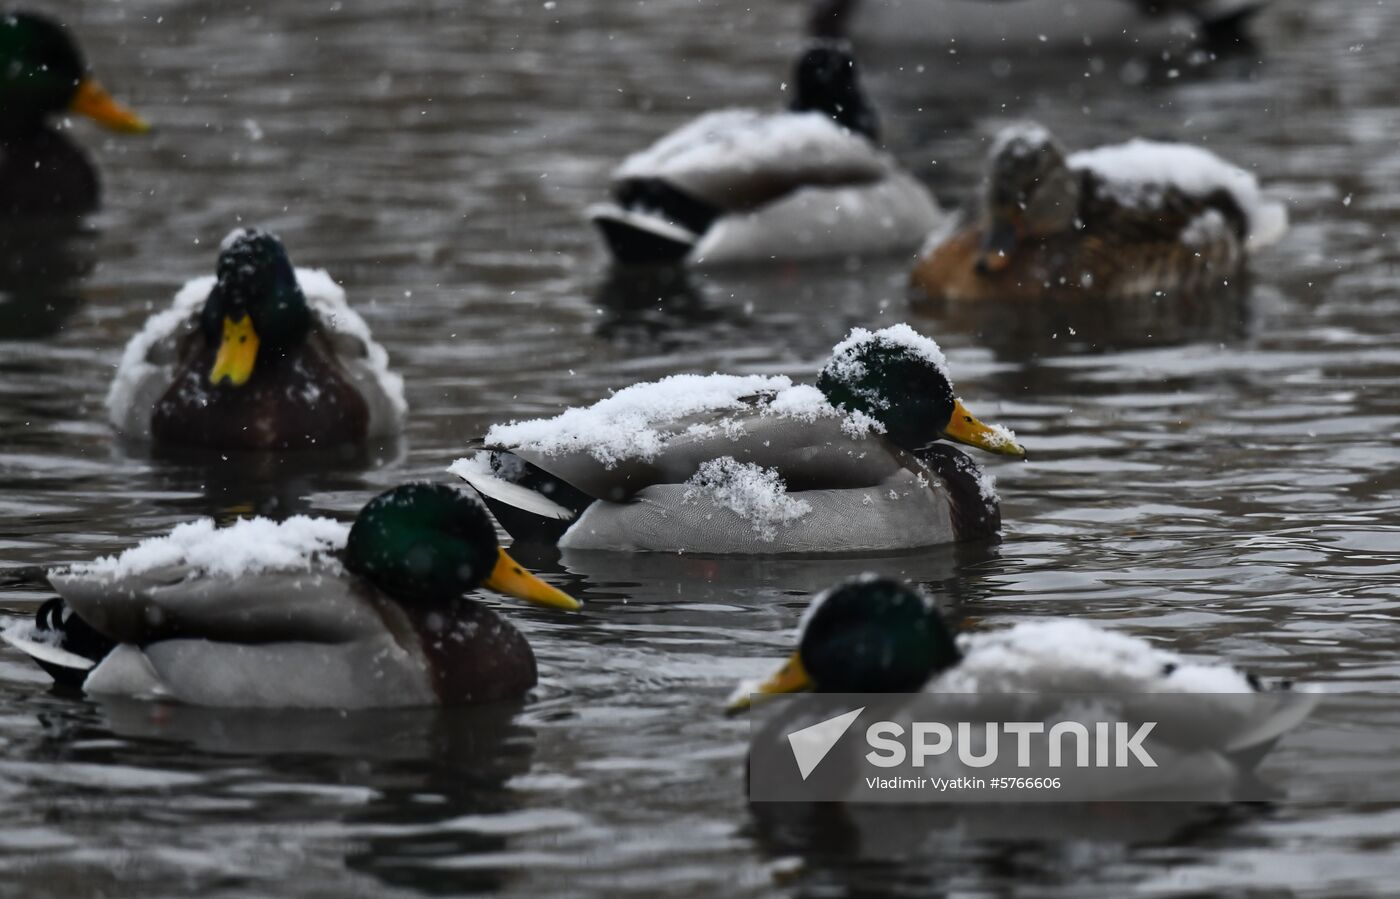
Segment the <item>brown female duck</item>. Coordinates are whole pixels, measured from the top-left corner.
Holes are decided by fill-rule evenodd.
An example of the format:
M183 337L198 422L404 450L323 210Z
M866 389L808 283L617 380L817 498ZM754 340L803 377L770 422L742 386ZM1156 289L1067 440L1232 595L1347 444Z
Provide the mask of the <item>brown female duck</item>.
M912 273L911 282L931 298L959 301L1005 298L1031 300L1088 296L1120 298L1201 293L1228 285L1242 277L1249 251L1277 239L1287 223L1283 207L1262 201L1255 176L1198 147L1138 140L1067 155L1046 129L1031 125L1006 129L993 144L985 192L973 222L947 236L936 236Z

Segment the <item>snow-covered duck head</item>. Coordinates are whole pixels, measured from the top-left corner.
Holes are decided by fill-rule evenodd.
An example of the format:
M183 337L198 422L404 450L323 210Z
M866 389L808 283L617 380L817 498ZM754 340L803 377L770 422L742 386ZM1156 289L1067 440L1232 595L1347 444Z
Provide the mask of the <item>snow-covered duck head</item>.
M275 356L302 344L311 329L311 312L284 247L275 235L255 229L238 229L224 240L217 264L217 280L201 312L201 330L207 342L218 347L209 376L211 383L240 387L252 377L259 359Z
M359 513L346 541L345 566L405 605L446 604L481 586L543 606L571 610L579 608L578 602L559 590L544 583L520 566L498 545L495 530L485 506L473 496L449 486L424 482L398 486L375 497Z
M1065 232L1074 227L1080 200L1080 180L1067 164L1065 152L1048 130L1037 124L1030 123L1008 127L998 135L991 149L984 202L983 241L976 265L983 273L1003 271L1011 262L1013 254L1021 242Z
M815 111L825 113L839 124L872 140L879 138L878 117L860 85L857 65L848 43L843 41L820 41L810 45L798 59L794 67L795 95L790 108L796 112Z
M899 581L868 573L840 583L815 597L801 620L798 648L776 672L756 685L742 685L729 706L736 711L746 707L751 693L770 695L808 690L850 693L897 693L917 691L936 674L958 664L962 657L953 635L931 597Z
M873 331L857 327L833 349L832 355L818 377L817 386L834 406L871 417L882 425L890 439L907 450L917 450L942 437L997 454L1023 457L1025 452L1008 429L984 424L971 414L956 395L949 379L945 359L936 343L904 323Z

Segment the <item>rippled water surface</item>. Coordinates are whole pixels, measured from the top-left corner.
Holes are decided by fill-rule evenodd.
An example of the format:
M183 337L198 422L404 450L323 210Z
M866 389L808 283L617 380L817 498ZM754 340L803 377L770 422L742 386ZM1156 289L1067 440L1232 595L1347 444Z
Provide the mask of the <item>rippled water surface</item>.
M1005 541L896 559L745 562L692 558L584 556L542 560L549 577L589 601L578 618L509 607L540 657L542 685L522 708L380 715L254 715L101 703L51 692L46 677L9 649L0 652L0 891L21 895L361 895L497 893L521 895L1024 894L1391 894L1399 873L1400 807L1320 803L1157 818L962 814L911 818L906 846L862 840L859 819L835 811L794 829L752 817L742 798L746 724L716 714L729 687L787 650L804 599L836 578L871 566L927 582L960 612L988 624L1055 615L1083 615L1187 651L1230 655L1260 672L1349 688L1394 689L1400 586L1400 292L1398 288L1400 3L1281 2L1258 24L1259 50L1214 63L1149 49L887 50L865 56L892 150L951 206L967 199L989 136L1006 119L1034 115L1076 147L1138 134L1200 141L1257 171L1294 218L1288 237L1259 257L1245 298L1186 307L918 308L905 295L905 262L811 265L653 281L610 276L580 216L618 157L708 107L777 103L803 15L799 4L665 0L241 2L126 0L53 7L77 29L101 77L158 125L149 138L116 138L74 125L105 173L106 205L87 236L56 255L72 278L43 292L9 292L0 308L0 564L23 565L91 558L198 515L322 513L348 518L373 491L415 477L439 477L465 441L496 420L550 413L628 383L682 370L809 374L848 327L907 320L945 345L961 395L985 418L1014 426L1032 453L1027 464L990 463L1004 499ZM100 404L124 340L189 277L211 271L218 240L239 222L276 228L298 263L330 269L406 377L412 415L403 445L369 461L283 467L152 458L114 445ZM44 596L11 590L0 601L21 614Z

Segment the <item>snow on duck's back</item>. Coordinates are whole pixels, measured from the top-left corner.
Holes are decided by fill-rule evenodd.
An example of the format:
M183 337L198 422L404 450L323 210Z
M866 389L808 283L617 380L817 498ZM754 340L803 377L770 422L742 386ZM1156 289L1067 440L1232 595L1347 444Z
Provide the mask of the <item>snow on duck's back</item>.
M1071 168L1092 171L1114 188L1119 200L1129 205L1140 201L1144 188L1155 186L1173 187L1192 196L1203 196L1222 190L1229 193L1249 222L1249 246L1256 248L1276 242L1287 228L1287 213L1282 204L1264 199L1255 175L1222 159L1211 151L1192 145L1135 139L1125 143L1076 152L1067 158Z
M628 460L653 461L676 436L702 437L741 425L721 414L754 412L808 423L825 418L841 418L841 426L852 438L883 430L879 424L861 413L836 409L813 385L794 384L787 376L682 374L630 386L588 407L573 407L556 416L492 426L484 439L486 445L555 456L575 452L586 453L609 468Z
M752 110L723 110L707 113L644 150L627 157L614 173L614 179L645 178L667 178L706 195L711 188L720 189L740 172L746 178L763 177L766 172L785 181L817 180L838 183L876 180L886 173L886 161L863 136L846 130L825 115L813 112L764 113Z
M587 407L572 407L555 417L514 422L491 427L485 438L486 444L533 451L551 455L584 451L608 466L633 458L652 459L678 431L667 426L691 415L744 408L744 398L758 393L780 391L792 385L787 377L683 374L629 386Z
M279 523L265 518L242 519L225 528L216 528L212 519L200 519L179 525L167 535L150 538L116 556L109 556L54 572L59 576L117 580L173 566L189 569L191 574L230 578L271 571L304 571L318 564L336 564L332 556L344 546L349 530L348 525L330 519L295 516Z

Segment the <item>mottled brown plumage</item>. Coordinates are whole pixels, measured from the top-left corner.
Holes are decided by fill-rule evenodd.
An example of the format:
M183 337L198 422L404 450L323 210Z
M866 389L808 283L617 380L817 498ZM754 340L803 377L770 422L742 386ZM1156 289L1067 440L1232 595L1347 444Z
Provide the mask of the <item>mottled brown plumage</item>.
M324 448L362 441L367 433L369 412L365 399L348 379L329 342L318 326L314 326L303 343L280 354L263 353L248 383L235 387L227 383L211 384L209 375L218 348L197 331L188 335L182 344L177 374L152 412L152 435L159 444L253 450Z
M1032 227L1011 203L1006 219L1015 231L1015 247L990 265L988 223L996 216L988 210L980 219L934 246L915 266L910 281L932 299L956 301L1061 299L1088 296L1127 299L1159 295L1197 294L1219 288L1243 276L1249 221L1231 193L1222 189L1197 197L1171 185L1154 185L1125 200L1122 189L1091 170L1071 170L1077 182L1066 193L1072 204L1059 227ZM1023 193L1020 208L1027 208Z

